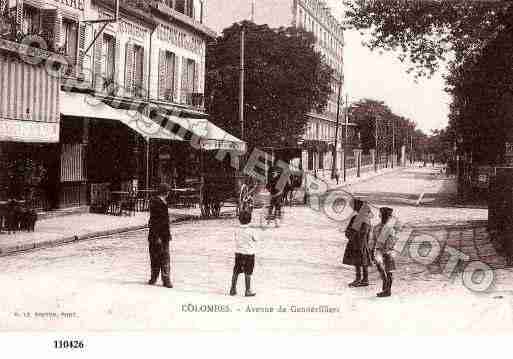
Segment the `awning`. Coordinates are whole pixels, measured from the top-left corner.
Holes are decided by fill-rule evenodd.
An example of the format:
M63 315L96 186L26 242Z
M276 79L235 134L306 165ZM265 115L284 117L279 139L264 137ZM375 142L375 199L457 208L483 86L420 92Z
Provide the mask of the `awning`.
M242 153L246 153L246 143L205 119L185 118L170 115L166 115L167 123L163 124L168 131L181 138L187 141L192 134L198 137L202 148L206 150L222 150L233 151Z
M184 118L167 114L152 119L136 111L113 108L105 103L100 99L87 94L66 92L61 91L61 114L67 116L84 117L115 120L120 121L138 133L146 139L157 139L179 141L189 141L193 135L198 137L202 149L209 150L224 150L242 153L246 153L246 143L232 135L205 119L191 118Z
M182 139L148 118L139 113L140 112L113 108L104 103L98 98L82 93L74 93L61 91L60 98L60 108L61 114L66 116L83 117L112 120L119 121L138 133L147 140L150 139L159 139L181 141Z

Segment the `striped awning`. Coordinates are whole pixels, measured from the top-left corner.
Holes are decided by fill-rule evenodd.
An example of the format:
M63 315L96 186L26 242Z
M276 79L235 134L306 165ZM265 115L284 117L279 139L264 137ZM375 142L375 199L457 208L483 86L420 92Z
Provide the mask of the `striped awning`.
M120 109L116 109L104 103L99 99L87 94L79 93L74 93L61 91L60 110L61 114L65 116L83 117L119 121L138 133L147 140L150 139L157 139L181 141L182 139L165 128L136 111L132 111Z

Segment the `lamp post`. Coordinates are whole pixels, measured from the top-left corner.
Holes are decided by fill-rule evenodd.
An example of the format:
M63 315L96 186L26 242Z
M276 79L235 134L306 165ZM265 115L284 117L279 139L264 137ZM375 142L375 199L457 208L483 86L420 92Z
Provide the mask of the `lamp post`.
M346 93L346 101L345 120L345 124L344 141L344 145L343 149L344 153L343 160L344 172L343 177L345 183L347 177L346 164L346 160L348 136L348 128L349 112L349 108L348 97Z
M245 49L245 32L244 25L242 25L241 31L240 54L240 84L239 91L240 89L239 98L239 117L241 129L241 140L244 141L244 91L245 69L245 61L244 57Z
M336 176L337 168L337 150L338 140L339 126L340 104L341 98L342 82L340 79L338 88L337 107L336 121L335 134L335 140L333 152L333 156L332 173L331 177L332 179L337 178L337 184L338 182L338 176Z

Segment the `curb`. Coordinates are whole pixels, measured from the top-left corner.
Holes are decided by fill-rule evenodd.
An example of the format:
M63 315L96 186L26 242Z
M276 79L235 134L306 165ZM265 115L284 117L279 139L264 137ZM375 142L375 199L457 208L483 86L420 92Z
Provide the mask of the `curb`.
M138 225L122 227L100 231L95 231L80 235L64 237L38 242L32 242L10 246L5 248L0 248L0 257L12 255L23 252L54 247L78 242L118 234L140 230L148 228L147 224L142 225ZM171 224L175 223L179 223L199 218L198 216L188 215L190 216L177 217L171 220Z
M398 167L395 169L390 171L384 172L379 172L373 176L368 177L366 178L362 178L361 180L353 182L353 183L342 184L333 188L333 190L339 189L340 188L344 188L349 186L366 182L382 176L400 171L401 171L406 169L410 167Z

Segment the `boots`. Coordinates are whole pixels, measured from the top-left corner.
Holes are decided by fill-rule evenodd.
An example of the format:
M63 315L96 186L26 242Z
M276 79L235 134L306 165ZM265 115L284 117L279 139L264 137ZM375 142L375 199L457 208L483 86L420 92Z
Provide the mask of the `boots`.
M235 296L237 293L236 289L237 287L237 283L238 275L237 273L233 273L232 277L232 281L231 288L229 293L231 296Z
M383 283L383 290L382 292L377 294L378 297L387 297L391 296L391 288L393 281L392 273L387 273L386 275L386 279Z
M159 276L159 272L161 271L152 271L150 280L148 282L149 285L154 285L156 282Z
M377 297L384 297L386 293L388 286L388 279L387 275L384 271L380 270L380 274L382 281L382 291L378 293L377 292Z
M169 288L173 288L173 286L169 278L164 278L162 279L163 285L164 287Z
M368 275L368 268L367 266L363 266L363 276L362 280L358 282L355 286L358 287L364 287L369 286Z
M353 282L349 283L349 287L355 287L360 283L361 279L361 267L359 266L355 266L355 270L356 276L355 280Z
M256 293L252 292L251 289L251 275L245 275L245 281L246 289L245 296L248 297L252 297L256 295Z

